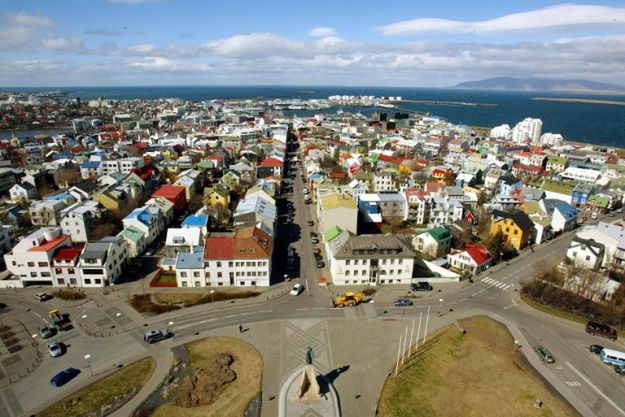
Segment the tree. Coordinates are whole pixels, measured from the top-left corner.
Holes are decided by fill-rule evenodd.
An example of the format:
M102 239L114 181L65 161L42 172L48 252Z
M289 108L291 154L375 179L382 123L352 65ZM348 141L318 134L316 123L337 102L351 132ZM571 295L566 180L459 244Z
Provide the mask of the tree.
M55 173L54 178L56 186L60 188L67 186L72 186L81 181L81 177L80 170L79 166L74 164L70 164L65 166L58 169Z

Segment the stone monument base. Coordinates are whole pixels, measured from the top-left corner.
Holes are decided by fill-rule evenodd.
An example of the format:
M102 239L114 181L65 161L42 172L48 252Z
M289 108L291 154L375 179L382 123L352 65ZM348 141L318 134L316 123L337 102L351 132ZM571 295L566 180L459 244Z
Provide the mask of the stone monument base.
M334 387L326 381L324 377L314 370L314 366L306 366L294 371L291 375L284 383L280 391L279 404L279 417L307 417L311 416L328 417L340 417L339 397ZM302 384L307 379L311 384L304 396L300 399ZM306 394L311 395L315 392L319 395L315 398L307 399ZM313 382L317 387L316 391L312 386Z
M316 374L313 365L306 365L304 368L300 379L299 386L296 392L295 400L300 401L318 401L322 399L322 397Z

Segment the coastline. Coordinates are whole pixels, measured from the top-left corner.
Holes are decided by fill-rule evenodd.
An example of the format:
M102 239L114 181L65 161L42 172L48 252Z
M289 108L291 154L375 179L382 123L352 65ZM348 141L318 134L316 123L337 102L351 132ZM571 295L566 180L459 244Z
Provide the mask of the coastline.
M615 105L621 106L625 106L625 101L611 100L596 99L578 98L550 97L532 97L531 100L538 101L564 102L571 103L592 104Z

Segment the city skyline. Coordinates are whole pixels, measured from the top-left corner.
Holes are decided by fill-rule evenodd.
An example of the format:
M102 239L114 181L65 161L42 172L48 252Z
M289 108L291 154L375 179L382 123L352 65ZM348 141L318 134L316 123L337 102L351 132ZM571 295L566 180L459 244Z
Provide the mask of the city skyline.
M359 85L423 87L449 87L459 82L499 76L594 80L625 85L625 8L615 1L576 4L547 1L529 1L522 6L479 1L466 6L443 2L421 4L417 7L407 1L398 1L386 6L371 2L317 2L313 6L300 1L268 5L250 1L210 8L203 2L164 0L104 0L95 2L61 1L51 4L32 1L0 5L0 44L1 86L82 86L267 84L286 85Z

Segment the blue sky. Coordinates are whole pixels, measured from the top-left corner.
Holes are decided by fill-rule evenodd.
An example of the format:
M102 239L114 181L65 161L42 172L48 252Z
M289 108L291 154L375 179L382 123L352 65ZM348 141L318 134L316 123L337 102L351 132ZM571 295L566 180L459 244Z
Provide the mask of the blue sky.
M439 87L452 85L458 82L495 76L577 78L625 84L625 5L621 2L569 3L530 0L522 3L498 1L452 1L420 2L399 0L379 1L291 1L279 2L247 0L228 2L186 0L70 0L40 1L0 2L0 85L6 86L261 84L376 85Z

